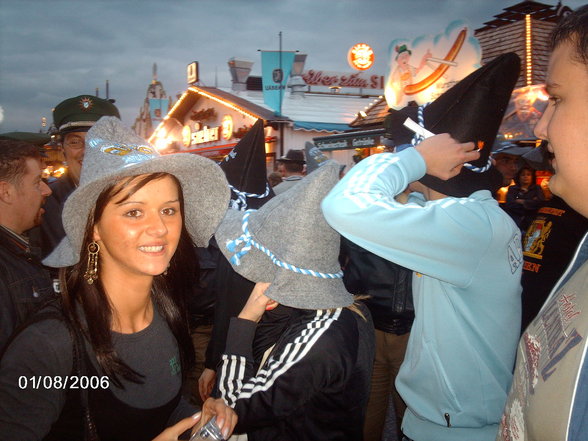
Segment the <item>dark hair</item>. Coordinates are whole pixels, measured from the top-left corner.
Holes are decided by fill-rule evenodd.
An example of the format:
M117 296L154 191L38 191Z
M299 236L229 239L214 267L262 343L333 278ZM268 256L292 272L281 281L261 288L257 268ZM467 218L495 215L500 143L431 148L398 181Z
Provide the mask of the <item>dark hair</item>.
M588 66L588 5L584 5L566 16L558 23L551 36L551 44L552 50L558 47L561 43L570 41L573 44L577 60Z
M514 178L515 183L519 186L521 185L520 178L523 171L530 171L532 175L532 181L530 187L536 185L536 171L532 167L525 165L520 168L517 172Z
M98 363L103 371L117 387L122 387L119 376L133 382L141 383L141 375L124 363L114 349L111 336L112 308L100 279L90 286L83 277L88 259L87 245L93 240L94 225L99 221L108 202L124 191L127 191L121 202L127 199L148 183L168 176L172 177L178 188L182 219L182 228L177 250L171 260L167 275L154 276L152 291L152 297L158 311L166 321L178 344L183 378L194 363L194 353L188 325L188 313L186 304L187 284L198 280L199 270L197 259L191 239L185 227L183 194L181 185L175 176L164 173L154 173L128 178L120 184L110 186L101 193L88 217L79 262L72 267L60 269L61 292L66 320L73 326L82 330L96 355ZM79 310L80 306L85 320L80 319Z
M29 143L21 141L4 139L6 140L0 140L0 181L6 181L14 184L18 184L26 172L26 160L30 158L42 160L42 156L38 147Z
M277 172L273 172L269 174L267 179L268 179L269 184L273 187L278 184L282 182L282 177L280 173Z
M289 162L283 161L284 167L285 170L290 173L301 173L303 172L304 164L300 162Z

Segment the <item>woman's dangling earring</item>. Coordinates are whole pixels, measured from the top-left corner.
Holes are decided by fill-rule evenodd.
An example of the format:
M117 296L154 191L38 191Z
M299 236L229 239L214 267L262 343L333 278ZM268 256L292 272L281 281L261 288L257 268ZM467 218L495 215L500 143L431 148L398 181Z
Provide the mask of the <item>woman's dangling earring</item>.
M90 242L87 247L88 253L88 258L87 267L86 271L83 276L89 285L92 285L98 278L98 254L100 247L98 243L94 241Z

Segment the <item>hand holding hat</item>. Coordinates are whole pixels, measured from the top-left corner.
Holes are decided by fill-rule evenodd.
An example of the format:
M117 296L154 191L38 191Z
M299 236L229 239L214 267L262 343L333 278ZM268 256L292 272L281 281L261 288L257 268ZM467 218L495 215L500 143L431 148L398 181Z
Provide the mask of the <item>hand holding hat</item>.
M422 155L427 167L427 174L445 180L452 178L460 173L464 163L474 161L478 159L480 155L479 151L475 147L473 142L460 143L452 138L448 133L432 136L426 139L416 146L416 150Z
M242 310L238 316L240 318L256 322L260 320L265 311L268 309L268 305L277 305L277 303L266 296L265 293L271 283L262 282L258 282L255 286Z

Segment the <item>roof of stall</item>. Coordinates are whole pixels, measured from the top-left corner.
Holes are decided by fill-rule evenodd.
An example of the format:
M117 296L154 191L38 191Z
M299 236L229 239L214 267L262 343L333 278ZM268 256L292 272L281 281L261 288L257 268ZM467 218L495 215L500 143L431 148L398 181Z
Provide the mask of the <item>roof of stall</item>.
M348 125L357 117L358 112L369 107L379 97L362 97L355 95L319 93L306 93L302 96L296 96L285 94L282 105L282 116L277 116L275 112L264 103L263 92L259 91L235 91L211 87L191 86L170 111L168 116L178 119L190 110L201 96L216 100L227 105L234 105L243 111L268 122L279 121L286 121L291 122L295 130L317 131L328 133L340 132L352 128Z

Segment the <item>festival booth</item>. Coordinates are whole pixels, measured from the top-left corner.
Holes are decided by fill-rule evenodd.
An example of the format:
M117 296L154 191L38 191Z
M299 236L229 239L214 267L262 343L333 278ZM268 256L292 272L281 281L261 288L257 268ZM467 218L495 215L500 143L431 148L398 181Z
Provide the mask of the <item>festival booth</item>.
M348 130L359 109L363 109L382 93L382 89L374 88L382 85L383 77L371 78L359 75L312 70L303 71L306 55L283 52L282 69L270 68L270 75L256 76L250 75L253 63L248 61L232 59L228 62L232 80L232 88L205 87L200 84L196 75L188 79L190 85L156 128L149 140L162 152L193 152L218 161L228 154L259 118L264 122L266 157L268 171L275 169L275 159L283 155L290 149L303 149L307 142L320 135L336 134ZM268 70L269 61L266 54L262 52L262 70ZM277 92L277 100L267 96L272 92ZM286 70L288 53L292 62ZM349 88L349 93L340 92L344 88Z

